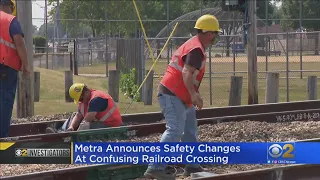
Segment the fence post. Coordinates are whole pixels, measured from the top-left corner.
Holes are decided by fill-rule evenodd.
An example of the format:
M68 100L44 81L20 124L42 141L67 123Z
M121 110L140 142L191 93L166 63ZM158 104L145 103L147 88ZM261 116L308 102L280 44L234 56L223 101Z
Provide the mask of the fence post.
M308 76L307 90L308 96L308 100L316 100L317 98L317 76Z
M268 72L267 74L266 89L266 94L265 99L266 103L277 103L279 100L279 73Z
M119 102L119 89L120 75L120 71L118 70L109 70L108 85L108 92L111 97L112 97L115 102Z
M71 71L65 71L65 101L68 102L73 102L73 99L70 97L69 92L69 88L72 86L73 82L73 72Z
M144 86L144 90L143 94L144 98L143 97L144 103L144 105L152 105L153 89L153 84L154 72L152 69L149 75L146 80L145 84L142 86ZM148 73L149 73L149 71L145 72Z
M73 63L72 58L73 56L71 51L70 54L70 71L73 71Z
M241 76L231 76L230 90L229 99L229 106L234 106L241 105L241 99L242 87L243 77Z
M210 99L210 105L214 104L213 103L212 90L212 58L211 60L212 56L212 46L209 46L209 83Z
M34 72L34 102L39 102L40 98L40 72Z
M73 50L74 56L74 62L73 60L74 64L73 62L74 68L74 75L78 75L78 58L77 45L78 43L75 39L74 42L74 52Z

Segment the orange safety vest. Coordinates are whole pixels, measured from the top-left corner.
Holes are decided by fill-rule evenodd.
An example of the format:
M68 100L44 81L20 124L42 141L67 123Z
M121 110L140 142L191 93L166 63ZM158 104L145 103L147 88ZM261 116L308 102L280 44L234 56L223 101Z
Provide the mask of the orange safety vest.
M1 23L0 30L0 63L10 67L18 71L21 71L21 68L22 64L14 43L10 36L9 29L11 22L15 16L8 14L4 12L0 11L0 25Z
M205 71L206 57L206 55L204 49L200 41L199 40L198 36L194 36L182 45L177 49L168 66L166 72L163 77L163 78L160 83L170 90L173 93L178 97L181 101L190 106L192 105L191 97L183 81L182 72L182 70L184 66L184 61L183 63L182 57L186 55L192 50L196 48L200 48L204 56L200 70L196 70L193 75L193 83L196 91L197 93Z
M107 94L102 91L98 90L91 90L91 97L88 103L88 104L83 103L79 103L79 107L80 111L84 118L87 115L88 111L88 105L95 97L99 97L103 98L108 99L108 105L107 109L101 112L98 112L95 117L96 117L97 120L102 122L106 125L112 127L117 127L121 125L122 124L122 120L120 112L116 105L111 96Z

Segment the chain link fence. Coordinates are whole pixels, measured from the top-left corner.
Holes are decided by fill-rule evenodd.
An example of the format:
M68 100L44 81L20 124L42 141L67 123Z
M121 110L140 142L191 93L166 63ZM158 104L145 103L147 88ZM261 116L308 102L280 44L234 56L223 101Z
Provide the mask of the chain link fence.
M264 97L267 72L277 72L280 76L280 88L279 101L291 101L306 100L307 96L307 77L312 75L316 76L320 76L320 58L319 53L320 47L319 42L320 32L316 31L314 32L298 33L294 32L290 33L286 33L258 34L257 57L257 63L259 95L259 104L265 101ZM210 106L228 106L230 83L231 76L243 76L242 104L246 104L247 94L247 50L242 40L242 35L230 35L226 36L222 35L219 42L207 51L207 57L206 74L204 79L201 84L201 94ZM79 74L87 74L87 70L82 72L81 68L93 66L90 72L93 74L101 74L103 77L103 73L96 73L94 69L99 66L105 67L106 57L109 65L109 70L115 69L117 38L97 39L78 39L77 44L74 40L69 42L67 46L55 48L55 52L48 52L49 59L48 63L49 69L70 69L70 63L74 58L78 58ZM154 103L157 103L156 94L157 87L170 59L175 50L191 37L173 37L168 46L159 54L167 39L165 38L150 38L149 41L151 45L152 53L154 60L159 56L159 59L154 69L155 73L154 78ZM46 68L46 53L34 53L34 63L36 67ZM150 69L153 63L147 44L144 44L145 50L145 67L142 69ZM78 57L74 57L74 43L77 47ZM108 45L106 54L106 41Z
M307 99L307 76L320 76L320 58L319 54L320 48L319 42L320 32L315 30L314 32L298 33L297 32L285 33L258 34L257 57L258 86L259 90L259 103L265 103L266 78L267 72L272 72L279 73L279 101L283 102L290 101L302 101ZM204 79L201 84L200 91L203 98L207 101L206 104L212 106L227 106L229 101L229 95L231 76L243 76L242 97L242 104L247 104L247 50L244 45L242 39L242 35L230 36L221 36L219 43L218 43L206 52L207 56L206 74ZM156 94L156 90L167 64L167 52L169 52L169 58L171 58L172 54L181 43L185 42L189 37L183 38L172 38L172 48L168 48L161 54L161 58L158 64L155 68L154 92L154 103L157 103ZM160 51L159 45L152 47L153 56L156 57ZM164 40L160 39L150 39L151 42L158 42L153 44L164 44ZM151 59L148 64L152 64Z
M206 74L200 88L201 94L205 100L206 106L228 106L231 76L243 76L242 95L242 104L247 104L247 50L244 44L243 17L240 13L223 11L218 7L203 4L203 1L199 1L198 6L189 11L176 13L171 8L175 3L168 1L162 8L166 18L151 17L142 19L152 51L150 55L148 44L143 44L144 52L144 69L150 69L153 63L151 55L155 58L159 55L159 60L155 66L153 103L157 103L156 95L159 82L175 50L194 34L186 33L192 31L196 19L203 14L214 14L219 20L224 34L220 36L220 41L209 50L207 50L207 59ZM259 103L265 103L266 77L267 72L277 72L280 76L279 102L307 100L307 77L311 75L319 76L320 62L319 29L311 25L320 23L320 12L308 13L310 9L306 9L304 2L296 7L297 16L285 19L277 15L269 9L261 5L269 1L256 1L259 8L257 21L257 62L259 97ZM132 12L121 13L117 19L108 17L97 19L83 19L83 17L70 15L64 19L58 19L65 28L66 34L71 33L65 38L52 37L49 42L57 42L49 45L48 52L34 53L34 66L44 68L59 70L70 69L75 59L79 68L79 74L99 74L104 77L107 70L116 69L117 49L117 39L140 38L144 41L139 22L135 16L127 17L129 13L136 15L132 6ZM178 30L160 55L159 54L174 26L176 22L179 22ZM99 32L93 30L94 37L89 37L87 24L98 25L102 27ZM127 4L123 1L113 1L107 5L117 7L118 2L123 8ZM150 27L162 27L151 33ZM70 26L76 27L76 34L72 31ZM320 3L316 0L311 0L307 3ZM81 14L75 7L74 14ZM100 6L107 6L103 2ZM71 4L71 8L78 6ZM127 30L130 34L124 35ZM72 3L80 3L76 0ZM97 0L91 3L99 3ZM58 24L58 20L53 22Z

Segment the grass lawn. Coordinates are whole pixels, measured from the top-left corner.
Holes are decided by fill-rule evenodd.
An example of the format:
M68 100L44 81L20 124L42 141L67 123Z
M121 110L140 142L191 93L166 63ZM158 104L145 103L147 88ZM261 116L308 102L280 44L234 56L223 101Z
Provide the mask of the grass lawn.
M247 67L246 56L240 56L235 58L235 64L232 57L217 57L212 58L211 71L213 73L222 73L229 72L229 74L220 75L216 74L215 76L228 76L232 75L234 70L240 72L245 72L236 74L246 76ZM286 66L286 56L273 56L268 58L268 62L266 68L265 58L259 56L257 65L259 73L265 71L268 67L268 71L285 71L287 67ZM302 70L319 70L320 66L320 56L304 56L303 59ZM106 69L105 64L94 64L90 66L80 67L78 69L79 74L106 74ZM290 56L289 59L288 69L292 71L300 70L299 56ZM167 64L167 59L159 59L154 68L155 74L161 74L165 71ZM115 62L110 62L108 65L109 70L113 70L117 68ZM289 77L300 77L300 72L291 72ZM146 69L150 69L153 63L151 59L146 62ZM306 72L302 74L305 76L311 75L315 75L320 74L317 72ZM209 73L210 66L208 61L206 67L206 72ZM280 73L280 77L286 77L286 72ZM265 73L261 73L258 77L264 77ZM64 68L60 70L65 70Z
M40 81L40 101L35 103L35 115L47 115L68 112L72 112L77 110L77 106L72 102L66 103L64 100L64 72L50 70L39 68L35 68L35 71L40 71L41 80ZM76 76L74 76L74 82L82 82L88 85L89 87L93 88L107 91L108 85L108 80L105 78L91 78ZM133 103L133 104L127 113L132 113L149 111L158 111L158 106L144 106L143 103ZM121 95L120 100L122 101L118 105L123 113L128 105L129 105L130 101ZM13 117L16 117L16 103L14 106Z
M230 78L233 74L234 66L236 72L235 76L243 76L242 104L247 104L247 68L246 57L236 57L234 64L232 57L224 57L216 58L216 57L212 59L211 69L212 75L212 106L224 106L228 105L230 82ZM306 100L307 96L307 76L314 75L320 77L320 72L302 72L303 79L300 79L300 72L294 72L300 70L300 56L290 56L288 60L288 68L290 72L288 73L289 81L289 101L299 101ZM279 101L283 102L287 101L286 72L287 65L286 62L286 57L282 56L272 56L268 58L268 71L280 71L280 78ZM265 57L258 57L258 61L257 65L259 74L258 72L259 103L265 103L265 88L266 68ZM320 56L303 56L303 70L320 70ZM79 67L79 73L88 74L105 74L105 64L98 64L87 67ZM206 101L208 107L210 104L210 87L209 78L205 78L202 83L200 90L203 97ZM167 64L167 59L160 59L154 68L155 74L161 74L165 71ZM153 63L150 59L146 64L146 69L150 69ZM115 63L113 62L108 64L110 70L115 68ZM160 78L154 78L154 88L158 83ZM209 63L206 64L206 72L209 72ZM154 91L154 97L156 97L156 91Z
M35 115L45 115L76 111L77 106L73 103L66 103L64 100L64 76L63 69L57 70L50 70L39 68L35 68L35 71L40 71L41 78L40 87L40 102L35 102ZM212 106L210 103L210 87L209 78L204 78L201 84L200 91L201 94L204 99L205 107L210 107L227 106L229 97L230 79L233 73L227 74L212 74ZM320 72L307 72L303 73L303 79L300 79L300 73L296 72L289 72L289 95L290 101L299 101L306 100L307 96L307 75L313 75L320 76ZM141 103L134 102L128 110L127 113L135 113L159 111L159 108L156 97L156 89L160 79L158 78L154 78L153 105L146 106ZM82 82L93 88L103 90L107 92L108 88L108 78L94 78L90 77L74 76L74 82ZM229 58L215 58L212 64L212 72L215 73L233 71L233 60ZM105 74L105 64L95 64L87 67L79 67L79 74ZM259 91L259 103L264 103L265 99L265 73L259 73L258 85ZM284 71L283 73L280 73L280 91L279 98L280 102L286 102L286 75ZM247 104L247 73L237 73L236 76L243 76L242 104ZM270 60L273 61L268 63L268 67L269 71L280 70L285 70L286 66L285 62L274 62L274 58ZM303 70L320 70L320 62L303 62ZM120 92L120 101L118 105L123 114L130 102L130 100L125 98ZM247 71L247 64L243 60L239 60L240 57L237 57L237 62L235 63L236 71ZM155 67L155 73L163 73L167 65L166 60L161 60ZM289 70L300 70L300 63L295 61L290 61L289 66ZM258 62L258 71L265 71L265 62ZM151 68L152 62L147 60L146 69ZM109 63L109 69L115 69L115 63ZM278 61L283 60L285 61L285 57L277 57ZM209 63L207 63L207 72L209 72ZM14 108L13 116L15 117L16 113ZM320 91L319 86L317 91Z

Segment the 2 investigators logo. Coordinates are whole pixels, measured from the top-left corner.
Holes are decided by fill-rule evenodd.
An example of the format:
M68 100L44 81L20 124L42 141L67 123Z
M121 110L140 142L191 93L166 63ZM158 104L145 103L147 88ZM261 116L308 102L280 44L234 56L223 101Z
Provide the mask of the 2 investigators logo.
M270 161L274 163L277 161L276 163L283 163L287 164L290 163L290 164L295 163L295 159L294 161L295 155L295 147L294 143L279 143L275 144L271 144L269 147L268 145L268 159L272 159L274 161ZM276 159L278 160L275 160Z
M71 154L70 149L65 149L59 148L50 149L46 148L44 149L36 148L16 148L15 151L15 156L18 157L70 157Z

